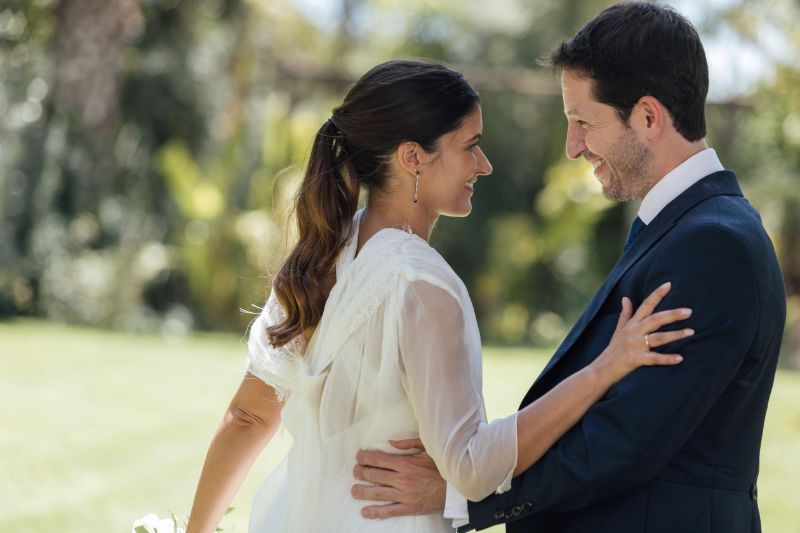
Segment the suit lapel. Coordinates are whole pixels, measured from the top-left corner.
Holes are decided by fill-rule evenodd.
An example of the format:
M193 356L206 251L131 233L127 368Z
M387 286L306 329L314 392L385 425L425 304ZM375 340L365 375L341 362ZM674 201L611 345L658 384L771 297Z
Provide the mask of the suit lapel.
M713 196L730 195L743 196L732 171L720 171L703 178L667 205L642 232L630 248L620 258L586 309L548 363L532 387L528 395L544 377L561 360L582 334L595 316L623 275L667 233L671 230L683 214L698 204Z

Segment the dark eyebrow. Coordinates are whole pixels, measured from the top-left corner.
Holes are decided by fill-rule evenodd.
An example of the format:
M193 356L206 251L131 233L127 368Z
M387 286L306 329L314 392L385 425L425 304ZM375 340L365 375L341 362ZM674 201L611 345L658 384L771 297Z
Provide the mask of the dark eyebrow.
M478 141L482 138L482 134L480 133L478 133L466 141L464 142L469 143L476 142Z

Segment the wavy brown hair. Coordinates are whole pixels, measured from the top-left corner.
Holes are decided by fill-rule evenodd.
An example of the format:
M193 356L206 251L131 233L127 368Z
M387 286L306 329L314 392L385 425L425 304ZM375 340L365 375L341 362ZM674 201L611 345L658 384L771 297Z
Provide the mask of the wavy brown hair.
M329 291L326 281L334 271L337 257L352 232L352 223L357 207L360 188L385 187L392 152L403 142L415 141L427 152L436 152L441 136L458 128L464 118L479 105L479 96L461 74L437 63L409 60L395 60L376 66L355 83L340 106L333 110L332 117L322 125L315 137L308 165L296 201L295 212L298 228L298 241L279 269L273 281L273 292L287 315L284 321L267 328L268 337L274 346L282 346L320 321Z

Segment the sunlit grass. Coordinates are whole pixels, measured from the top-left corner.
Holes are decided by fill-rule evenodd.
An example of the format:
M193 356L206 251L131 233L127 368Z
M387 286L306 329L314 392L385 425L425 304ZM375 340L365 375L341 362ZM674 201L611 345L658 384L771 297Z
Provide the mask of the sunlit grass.
M242 374L244 355L243 339L227 335L196 335L178 344L169 344L158 336L131 335L27 321L0 324L0 500L0 530L18 533L67 531L127 533L133 520L153 511L163 516L171 511L182 517L188 513L206 447ZM778 377L769 413L763 448L759 495L765 532L780 533L796 532L796 509L800 508L800 497L792 484L800 475L800 375L783 372ZM485 365L486 401L490 418L511 413L549 356L547 351L516 348L488 348ZM234 503L235 511L221 524L229 531L246 531L248 508L260 481L285 452L290 440L283 434L266 449Z

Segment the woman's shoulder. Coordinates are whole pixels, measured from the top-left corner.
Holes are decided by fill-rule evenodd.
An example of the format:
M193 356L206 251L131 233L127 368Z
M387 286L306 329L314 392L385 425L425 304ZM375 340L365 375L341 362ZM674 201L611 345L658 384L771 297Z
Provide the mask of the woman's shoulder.
M371 238L353 263L353 268L345 274L344 284L351 288L354 284L359 290L374 293L384 293L394 287L399 290L410 283L428 283L444 289L460 300L465 295L466 290L461 280L440 253L419 236L399 229L385 229Z
M417 282L428 283L445 289L459 299L465 294L466 290L461 279L438 251L416 235L404 242L400 251L402 262L402 274L410 282Z

